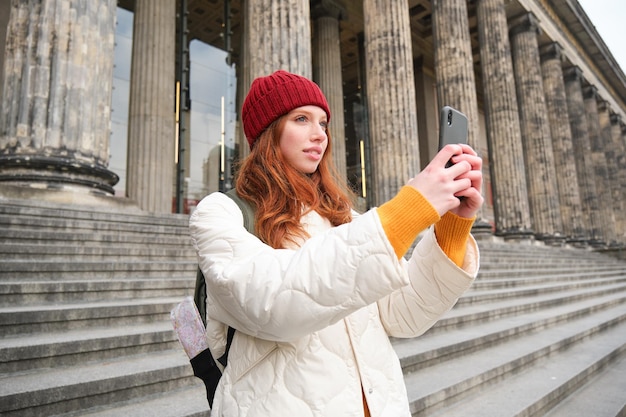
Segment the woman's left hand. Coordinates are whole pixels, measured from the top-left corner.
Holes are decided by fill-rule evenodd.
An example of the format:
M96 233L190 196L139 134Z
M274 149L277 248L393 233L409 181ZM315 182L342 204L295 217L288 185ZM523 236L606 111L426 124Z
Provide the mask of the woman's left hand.
M466 178L470 180L471 186L454 194L460 198L460 204L456 207L450 210L453 213L460 217L469 218L474 218L482 205L484 200L481 193L482 187L482 158L478 156L476 152L468 145L462 145L463 154L454 155L451 160L454 164L463 161L467 161L471 166L471 170L464 173L455 179Z

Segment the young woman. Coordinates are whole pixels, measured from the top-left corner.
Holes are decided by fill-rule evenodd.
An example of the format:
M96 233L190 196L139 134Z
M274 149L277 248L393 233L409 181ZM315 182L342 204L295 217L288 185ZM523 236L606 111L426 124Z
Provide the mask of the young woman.
M408 338L422 334L453 306L460 295L470 286L478 271L478 249L469 232L481 203L481 160L469 146L449 145L442 149L427 167L408 182L392 200L359 216L353 211L347 194L332 176L329 133L330 109L318 85L305 78L282 70L254 80L242 108L242 124L252 152L241 166L236 183L237 194L255 206L255 236L244 229L242 213L232 199L218 192L204 198L190 218L191 235L207 285L207 335L214 358L224 353L227 325L236 329L226 368L216 392L212 417L364 417L410 417L402 370L388 336ZM403 256L422 231L426 231L407 262ZM446 169L450 158L455 164Z

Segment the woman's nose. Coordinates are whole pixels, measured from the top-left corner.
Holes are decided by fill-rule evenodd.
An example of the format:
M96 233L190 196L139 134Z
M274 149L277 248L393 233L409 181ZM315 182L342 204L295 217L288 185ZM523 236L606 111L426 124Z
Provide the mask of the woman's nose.
M326 128L318 124L314 128L314 130L312 138L314 140L321 141L325 140L327 136L327 132Z

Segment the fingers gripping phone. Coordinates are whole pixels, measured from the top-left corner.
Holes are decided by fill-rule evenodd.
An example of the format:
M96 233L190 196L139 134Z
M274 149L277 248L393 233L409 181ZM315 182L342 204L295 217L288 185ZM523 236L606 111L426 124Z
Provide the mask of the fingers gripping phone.
M459 111L449 106L443 106L440 112L439 139L439 151L447 144L467 144L468 128L468 121L466 116ZM446 167L447 167L453 164L449 161Z

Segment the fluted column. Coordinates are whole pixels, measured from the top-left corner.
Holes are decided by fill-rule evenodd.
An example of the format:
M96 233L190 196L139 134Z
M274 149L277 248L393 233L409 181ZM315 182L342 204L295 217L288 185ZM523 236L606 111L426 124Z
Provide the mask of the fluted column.
M35 2L12 1L7 33L4 66L3 93L0 106L0 182L30 185L34 183L55 188L61 186L76 190L95 190L113 195L113 186L120 178L107 169L109 158L110 112L116 4L115 0L80 2L42 0Z
M313 62L313 79L319 84L327 99L332 113L330 126L331 138L331 150L334 164L340 177L346 182L347 175L343 89L339 26L339 21L345 13L345 9L339 0L314 0L312 4L312 15L315 25L313 44L314 57Z
M620 126L615 128L614 135L619 136L619 146L616 150L618 157L618 167L619 171L618 176L620 184L620 199L625 209L621 211L622 221L623 221L620 232L622 247L626 247L626 123L620 118L616 117L616 124Z
M0 2L0 39L7 40L7 34L9 27L9 20L12 6L10 1ZM3 88L4 70L6 42L0 42L0 97L4 96L3 95Z
M416 102L409 16L409 12L406 2L400 2L384 0L364 0L363 10L364 16L365 52L367 79L367 100L370 123L370 145L372 160L374 205L379 205L394 196L407 180L419 172L419 151L417 133Z
M127 194L143 210L154 212L171 212L172 208L175 154L175 117L174 113L175 73L175 2L168 0L136 0L135 5L129 112Z
M513 24L510 32L518 102L520 111L520 118L531 213L531 219L536 238L551 243L563 239L563 230L559 208L558 194L551 139L544 92L537 36L539 31L536 20L532 14L526 14Z
M591 146L589 140L589 132L582 89L582 74L580 68L572 67L565 70L565 83L567 96L569 121L572 134L573 146L582 206L585 232L585 236L591 245L599 245L600 233L598 223L599 215L598 215L596 186L592 174L594 170L591 155Z
M600 219L600 226L604 242L608 245L615 243L615 225L612 207L611 192L607 160L605 150L605 144L610 141L610 123L609 119L608 108L605 102L598 103L599 98L596 87L591 86L584 88L585 104L588 121L590 142L591 146L593 166L593 171L589 174L595 177L597 194L598 198Z
M310 11L309 0L294 0L287 2L279 0L242 0L241 6L244 11L243 32L241 50L241 68L238 68L238 99L240 108L253 80L258 77L268 75L281 69L312 79ZM249 146L239 121L238 143L239 147L239 157L243 158L249 154ZM334 110L331 106L331 111L334 117Z
M463 112L468 117L468 142L474 149L479 150L479 134L480 124L478 118L478 110L475 79L473 65L473 57L470 37L467 4L466 0L433 0L432 7L434 61L437 83L437 96L439 106L449 105ZM484 206L477 215L478 219L473 228L473 234L491 234L492 225L483 217Z
M617 240L622 247L626 246L626 144L622 135L622 119L620 115L613 112L611 114L611 146L614 152L615 170L615 182L616 186L613 190L613 208L615 215L615 227Z
M607 163L609 168L609 176L611 184L611 196L613 204L613 211L615 218L616 239L618 244L623 247L626 243L626 194L624 191L626 188L626 171L625 167L626 159L626 148L621 133L621 116L614 112L610 112L610 135L611 139L606 148Z
M433 0L432 7L433 34L435 69L437 80L437 98L440 106L449 105L458 109L468 117L468 143L477 148L479 128L476 88L473 66L473 62L466 0Z
M576 166L573 149L572 137L567 108L567 100L563 75L562 64L563 58L560 45L553 43L543 48L541 52L541 65L547 112L550 128L556 170L559 174L556 175L561 216L564 234L569 241L575 243L581 241L584 236L582 222L582 208L576 171Z
M268 75L279 69L286 70L310 78L312 77L310 11L309 0L292 0L288 1L272 0L247 0L245 4L245 28L249 76L251 81L256 77ZM249 91L249 84L244 91Z
M518 109L504 0L478 0L477 5L477 26L479 38L482 76L483 82L487 136L489 151L489 166L491 171L496 229L496 234L510 238L528 237L532 232L524 163L522 158L523 152Z

